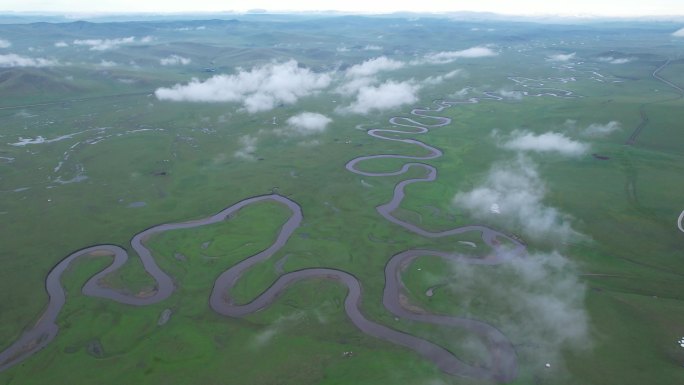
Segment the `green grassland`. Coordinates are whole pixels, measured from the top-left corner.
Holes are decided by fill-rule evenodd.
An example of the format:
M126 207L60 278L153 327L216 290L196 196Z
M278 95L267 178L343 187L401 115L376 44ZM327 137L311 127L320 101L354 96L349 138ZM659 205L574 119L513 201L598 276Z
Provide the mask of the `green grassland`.
M684 382L684 352L675 341L684 336L684 236L675 225L684 205L684 111L681 94L651 76L669 57L674 60L659 74L682 87L684 41L671 38L671 24L592 24L576 26L349 17L271 21L257 17L231 21L88 23L0 25L0 36L15 42L10 51L28 54L28 47L68 65L45 68L0 68L0 158L0 183L0 347L8 346L37 320L47 302L43 281L52 266L73 251L94 244L118 244L130 251L131 236L153 225L205 217L248 197L278 192L302 205L304 222L280 252L242 276L233 293L238 302L249 302L278 278L278 260L286 272L312 267L337 268L357 276L363 287L362 311L369 319L441 344L468 362L482 361L481 342L461 330L435 327L396 318L382 306L383 269L391 256L413 247L455 251L481 256L490 252L476 233L428 240L385 221L374 208L390 200L396 182L425 175L418 167L394 177L364 177L348 172L343 165L357 156L380 154L425 155L423 150L407 144L375 139L356 127L389 127L388 118L409 115L412 105L367 115L337 114L335 108L351 101L328 90L264 113L247 114L234 103L175 103L156 100L154 89L291 58L320 73L383 55L402 61L433 52L493 44L501 55L440 65L408 66L379 78L420 80L461 68L462 75L420 91L420 107L470 86L469 97L500 89L526 91L507 77L514 76L542 79L574 76L575 82L545 81L549 87L571 90L582 98L528 97L454 106L439 113L454 122L423 135L396 135L420 140L445 152L441 158L424 161L439 170L436 182L411 184L396 216L434 232L477 222L516 235L523 231L495 219L477 221L451 203L455 194L478 185L494 162L510 162L514 154L498 146L493 130L503 134L522 128L533 132L562 131L578 137L565 123L575 119L577 127L616 120L623 128L603 138L584 139L609 160L531 154L547 187L545 203L571 215L573 228L587 236L560 246L544 240L528 244L532 252L558 249L577 267L572 272L586 289L582 302L589 317L591 343L561 351L563 365L546 370L536 359L539 352L514 339L521 371L514 384L678 384ZM170 298L152 306L136 307L84 296L79 292L86 280L109 263L106 257L80 259L63 277L68 299L57 320L61 332L45 349L0 375L0 384L296 384L478 384L483 382L445 375L413 352L359 332L344 314L344 287L321 278L292 285L271 307L242 319L225 318L211 311L207 301L217 275L270 245L289 212L273 202L248 207L222 223L189 230L166 232L148 241L159 265L172 276L177 289ZM477 285L464 292L450 292L448 282L460 280L459 266L425 255L402 272L409 302L435 313L479 318L504 331L527 320L513 305ZM334 118L327 130L307 139L272 135L274 117L279 123L302 111L320 112ZM126 266L106 279L106 284L132 293L151 289L152 282L133 253ZM154 36L152 41L100 52L81 47L56 48L53 43L81 38L116 38ZM547 55L575 52L586 64L575 72L546 61ZM259 136L253 161L234 157L244 135ZM365 162L359 166L366 171L395 171L405 162L391 159ZM514 286L516 278L498 266L468 267ZM193 59L189 66L161 67L158 60L173 53ZM71 139L13 147L20 137L49 139L72 134ZM624 144L642 120L641 108L649 119L633 145ZM607 55L635 58L618 66L597 60ZM597 82L583 67L622 82ZM59 184L77 175L82 165L87 179L75 183ZM173 310L168 324L157 325L164 309ZM102 59L120 64L113 67L98 66ZM437 286L434 297L425 296L426 289ZM370 44L382 47L377 51L362 49ZM457 241L476 242L475 250Z

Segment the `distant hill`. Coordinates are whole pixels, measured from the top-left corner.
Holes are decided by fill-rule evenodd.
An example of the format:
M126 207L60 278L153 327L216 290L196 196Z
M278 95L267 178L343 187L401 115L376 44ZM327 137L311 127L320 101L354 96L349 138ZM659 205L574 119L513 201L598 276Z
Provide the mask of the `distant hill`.
M31 95L47 93L64 94L70 94L82 91L82 88L76 85L71 81L48 69L20 68L8 68L6 69L0 69L0 93L17 97L22 97Z

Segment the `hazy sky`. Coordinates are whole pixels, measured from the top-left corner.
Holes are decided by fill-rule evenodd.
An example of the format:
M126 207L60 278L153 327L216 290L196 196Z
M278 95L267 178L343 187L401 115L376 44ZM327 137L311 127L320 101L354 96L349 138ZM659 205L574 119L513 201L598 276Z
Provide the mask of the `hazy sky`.
M180 12L203 11L244 11L257 8L272 10L291 10L295 11L316 10L332 10L362 12L426 11L434 12L455 11L485 11L510 14L541 14L631 16L660 15L684 15L684 0L572 0L562 1L540 0L352 0L126 0L0 0L0 11L44 11L74 13L79 12Z

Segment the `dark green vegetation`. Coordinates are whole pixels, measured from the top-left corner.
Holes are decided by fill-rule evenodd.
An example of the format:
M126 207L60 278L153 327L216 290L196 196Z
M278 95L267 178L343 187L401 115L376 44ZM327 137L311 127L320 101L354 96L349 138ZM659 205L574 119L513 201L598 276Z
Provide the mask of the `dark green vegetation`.
M358 156L384 153L423 154L416 146L373 139L362 128L384 127L390 117L409 113L411 105L363 116L338 114L333 110L349 100L328 90L269 111L249 115L236 103L174 103L155 99L153 90L177 84L292 58L318 73L341 70L380 55L407 62L429 53L491 44L499 56L460 60L450 64L409 66L378 76L382 79L419 80L462 68L463 74L420 91L420 106L472 86L471 96L486 91L530 91L507 78L513 76L538 79L575 77L575 81L544 80L545 86L572 91L583 98L523 97L456 106L441 113L454 119L452 124L416 138L445 151L442 158L426 161L440 171L436 182L411 185L398 216L433 231L479 222L451 203L455 194L478 186L494 162L512 162L514 154L497 146L492 130L505 134L517 129L561 132L592 145L591 151L578 159L531 153L547 190L544 203L572 216L572 227L585 236L561 243L543 239L528 242L532 253L559 250L573 267L562 271L581 281L581 307L589 317L588 338L547 351L544 334L517 333L530 314L487 285L498 281L511 288L528 288L506 267L464 267L428 257L417 260L404 274L409 302L432 312L477 317L503 330L519 351L520 376L514 384L678 384L684 382L684 350L676 343L684 334L684 234L677 229L676 218L684 207L684 104L679 91L651 76L669 58L659 76L684 87L684 39L669 35L682 26L665 24L597 24L574 26L346 17L272 22L253 17L248 20L2 25L0 37L13 43L0 53L49 58L60 66L0 68L0 342L5 348L36 320L47 301L42 284L50 268L72 251L92 244L111 243L127 247L131 236L152 225L206 216L247 197L276 191L298 202L304 210L304 224L276 257L248 272L236 287L235 297L248 302L277 278L279 259L285 272L308 267L333 267L355 274L364 286L362 309L370 319L439 342L465 360L480 360L478 342L463 333L394 319L381 305L384 265L391 256L405 249L427 247L481 255L487 252L476 233L440 240L423 239L383 220L374 208L390 199L396 182L421 175L417 169L398 177L361 177L344 170L344 163ZM63 279L69 298L58 320L61 334L42 351L0 375L1 384L298 384L470 384L472 380L447 377L412 352L362 334L345 318L343 287L318 279L293 286L272 307L244 319L228 319L213 313L206 303L214 280L225 269L269 245L288 214L282 207L268 203L245 209L228 222L194 230L170 232L150 241L161 267L174 277L178 288L172 297L156 305L138 308L83 296L78 292L85 281L107 262L102 258L80 261ZM281 127L286 119L303 111L319 112L334 119L326 131L307 138L272 135L274 116ZM107 283L135 292L149 290L151 282L134 258ZM76 39L111 39L131 36L137 41L99 52L71 44ZM600 138L582 138L577 132L592 123L621 122L622 129ZM234 157L245 134L259 138L251 160ZM403 164L397 159L362 164L369 171L396 170ZM545 60L551 55L575 52L575 69ZM522 227L493 218L485 223L508 233L524 234ZM561 280L551 273L529 287L531 296ZM78 133L57 142L12 146L20 137L53 139ZM173 54L192 59L188 65L161 66L159 60ZM159 316L166 309L173 310L169 322L158 327ZM600 59L630 59L620 65ZM641 125L632 145L624 144ZM475 250L457 241L477 242ZM61 185L79 175L88 178ZM437 286L431 298L424 293ZM54 47L61 40L70 47Z

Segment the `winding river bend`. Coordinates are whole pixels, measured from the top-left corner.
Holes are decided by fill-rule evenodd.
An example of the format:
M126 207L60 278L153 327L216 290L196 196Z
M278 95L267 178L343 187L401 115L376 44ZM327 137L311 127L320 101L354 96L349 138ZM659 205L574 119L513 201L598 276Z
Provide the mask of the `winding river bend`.
M405 163L398 171L379 173L367 172L358 168L359 163L376 159L385 159L389 158L419 161L434 159L443 155L441 150L415 139L401 139L388 136L386 134L426 134L431 129L447 126L452 122L451 118L436 115L447 108L462 104L474 104L484 100L502 100L497 94L485 92L483 97L455 101L439 100L434 102L435 107L411 109L411 115L434 123L423 123L409 117L392 117L388 122L398 128L386 129L371 129L367 131L368 135L383 140L395 141L417 146L427 150L427 154L422 156L411 156L391 154L372 155L355 158L346 164L346 169L353 173L369 177L394 176L404 174L412 167L421 168L426 171L426 177L403 180L395 186L392 200L376 208L379 214L389 221L407 230L427 238L439 238L469 232L479 232L484 242L495 251L485 258L474 258L461 254L419 249L407 250L393 256L386 265L383 304L388 310L397 316L414 321L454 327L459 327L478 335L488 348L489 359L486 364L472 365L459 360L451 353L443 349L440 356L427 356L444 372L455 375L506 382L512 381L517 375L517 359L515 351L509 340L496 328L482 321L466 318L432 314L418 314L411 311L401 304L400 295L405 289L401 277L401 271L414 260L421 256L435 256L459 263L487 265L493 265L505 262L507 258L525 255L526 248L520 241L486 226L462 226L438 232L432 232L395 217L392 213L400 206L404 198L406 186L415 183L435 181L437 177L437 168L427 164L418 162ZM513 249L506 253L501 252L497 238L504 238L514 245Z
M131 245L140 258L145 270L156 282L156 290L144 297L130 295L99 285L100 280L125 264L129 256L123 248L115 245L98 245L76 251L59 262L48 274L45 285L50 300L40 319L16 341L0 353L0 372L21 362L48 345L58 333L57 317L66 300L66 295L60 281L63 273L74 261L84 256L113 256L112 263L89 279L82 289L83 295L102 298L134 306L142 306L157 303L168 298L175 290L173 279L159 267L145 243L152 236L171 230L195 228L223 221L246 206L265 201L273 201L283 205L291 211L290 217L280 229L274 242L266 249L241 261L218 276L209 298L209 306L219 314L230 317L242 317L266 308L290 285L309 278L323 278L335 280L346 286L348 290L344 305L346 313L354 325L366 334L409 348L435 364L439 369L448 374L501 382L511 382L517 375L517 358L512 344L498 329L482 321L462 317L412 312L403 305L400 297L405 289L401 277L402 270L419 256L435 256L459 263L487 265L498 264L525 253L525 246L515 239L486 226L464 226L437 232L431 232L394 217L392 213L403 202L405 186L415 183L435 181L438 171L432 166L418 162L442 156L441 150L414 139L396 139L386 134L425 134L431 129L449 125L452 119L435 115L445 109L459 104L474 103L487 99L500 100L498 96L485 93L485 97L456 101L437 101L433 108L414 108L410 115L435 123L427 124L408 117L393 117L388 122L398 128L369 130L368 134L378 139L400 142L418 146L426 150L429 154L417 157L394 154L382 154L359 157L345 164L348 171L370 177L401 175L414 166L426 170L426 177L404 180L396 185L391 201L377 207L379 214L392 223L427 238L440 238L468 232L479 232L482 238L494 251L488 257L476 258L461 254L422 249L406 250L391 257L385 268L384 306L395 315L412 321L465 329L480 337L489 351L489 359L485 363L471 364L460 360L452 353L440 345L368 320L361 311L362 285L356 277L344 271L327 268L310 268L283 274L268 288L248 304L235 304L230 294L232 289L241 276L254 265L270 258L283 247L302 222L302 209L296 202L276 194L257 196L243 200L211 216L194 221L164 224L153 227L139 233L132 238ZM381 158L410 159L398 172L372 173L358 169L359 163ZM513 252L501 252L497 238L507 239L513 245Z

